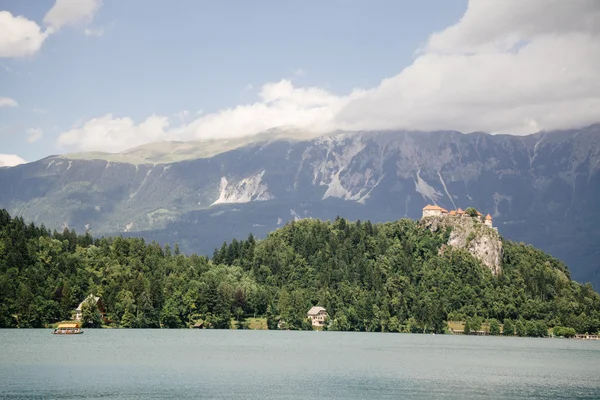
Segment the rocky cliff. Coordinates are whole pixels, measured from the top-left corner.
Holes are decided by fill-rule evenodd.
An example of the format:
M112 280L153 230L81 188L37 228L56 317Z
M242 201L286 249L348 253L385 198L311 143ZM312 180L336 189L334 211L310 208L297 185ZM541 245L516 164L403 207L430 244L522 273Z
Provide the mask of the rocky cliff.
M600 124L580 129L539 133L523 137L447 131L427 132L343 132L312 139L294 139L292 135L265 135L238 143L194 143L165 145L165 153L156 153L157 144L117 155L95 154L55 156L17 167L0 169L0 207L57 230L67 226L81 232L89 228L94 235L111 234L135 235L162 242L178 242L183 251L211 254L213 249L232 237L243 238L250 232L261 237L289 220L308 217L331 219L338 215L351 219L381 221L420 217L423 206L430 202L449 209L469 205L491 213L502 237L532 244L568 262L575 280L600 282L600 207Z
M420 223L433 232L443 231L449 228L451 229L447 245L456 248L463 248L468 250L473 256L484 264L495 275L501 274L502 268L503 250L501 238L496 229L486 226L480 218L448 216L422 218Z

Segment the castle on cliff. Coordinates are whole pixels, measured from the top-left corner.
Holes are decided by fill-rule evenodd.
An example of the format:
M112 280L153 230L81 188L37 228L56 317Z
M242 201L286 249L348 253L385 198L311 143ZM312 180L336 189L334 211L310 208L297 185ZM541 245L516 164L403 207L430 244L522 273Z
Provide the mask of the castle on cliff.
M469 216L460 208L453 210L449 211L443 208L436 205L429 205L429 204L423 208L423 218L430 217L446 216L450 217L461 218ZM477 210L477 217L487 226L493 229L493 221L491 215L488 213L485 217Z

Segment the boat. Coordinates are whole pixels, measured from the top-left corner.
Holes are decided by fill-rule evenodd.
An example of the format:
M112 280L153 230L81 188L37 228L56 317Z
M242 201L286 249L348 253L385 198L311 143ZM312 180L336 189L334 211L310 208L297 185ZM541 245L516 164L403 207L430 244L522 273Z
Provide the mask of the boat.
M79 324L75 323L66 323L62 324L59 324L57 328L51 333L55 334L82 334L83 332L80 328Z

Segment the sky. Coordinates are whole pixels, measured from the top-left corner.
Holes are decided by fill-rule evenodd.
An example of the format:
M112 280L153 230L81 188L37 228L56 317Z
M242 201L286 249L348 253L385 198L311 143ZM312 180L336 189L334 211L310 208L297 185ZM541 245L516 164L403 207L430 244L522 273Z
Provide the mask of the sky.
M321 134L337 130L390 130L394 129L479 131L520 135L545 130L582 127L600 121L600 0L425 0L257 0L253 1L155 0L40 0L32 1L0 0L0 166L11 166L60 153L90 151L118 152L150 142L170 140L200 140L249 136L275 127L294 127Z

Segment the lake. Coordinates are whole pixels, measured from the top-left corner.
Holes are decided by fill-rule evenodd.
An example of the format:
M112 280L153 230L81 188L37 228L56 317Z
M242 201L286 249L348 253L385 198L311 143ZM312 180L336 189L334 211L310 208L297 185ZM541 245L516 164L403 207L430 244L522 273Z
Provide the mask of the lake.
M392 399L469 398L508 399L541 398L600 399L600 341L405 334L319 332L196 330L135 330L87 329L83 335L51 335L51 330L0 330L0 399L137 399L195 398L210 399Z

